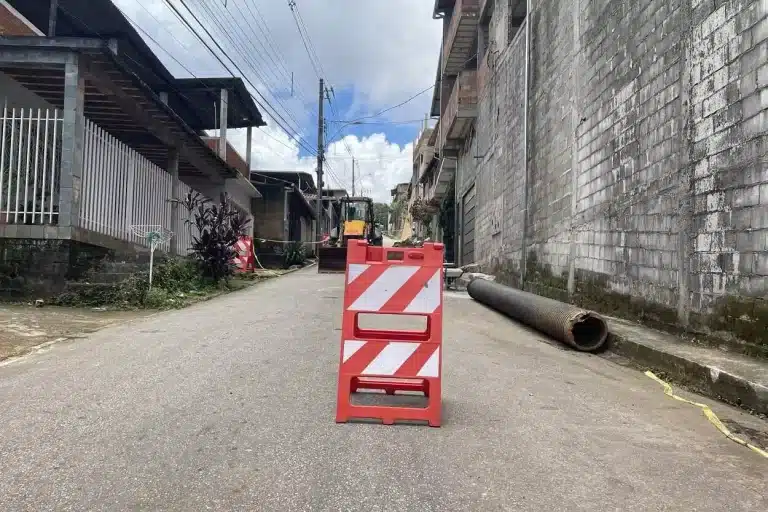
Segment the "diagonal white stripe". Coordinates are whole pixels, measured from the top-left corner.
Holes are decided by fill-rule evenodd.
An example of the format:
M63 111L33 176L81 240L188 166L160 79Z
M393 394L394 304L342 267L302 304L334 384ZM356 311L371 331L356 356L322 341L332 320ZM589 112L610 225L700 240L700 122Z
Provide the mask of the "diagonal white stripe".
M439 377L440 364L440 349L439 346L426 362L417 374L418 377Z
M351 283L361 275L370 265L364 264L350 264L348 270L348 275L347 284Z
M365 341L353 340L345 340L343 350L343 362L345 362L361 348L367 343Z
M431 314L439 307L441 300L441 270L438 269L435 273L404 310L407 313L414 313Z
M383 375L390 376L394 374L411 355L415 352L418 347L419 343L399 342L390 342L380 354L363 370L362 375Z
M403 285L418 271L419 267L413 266L390 266L385 272L380 275L378 279L368 287L348 309L352 311L379 311Z

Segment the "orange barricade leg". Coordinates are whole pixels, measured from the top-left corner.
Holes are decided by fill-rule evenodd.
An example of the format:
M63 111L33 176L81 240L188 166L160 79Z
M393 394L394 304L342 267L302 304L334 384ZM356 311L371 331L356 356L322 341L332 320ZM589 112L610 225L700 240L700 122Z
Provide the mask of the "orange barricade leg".
M443 295L443 244L425 244L423 248L395 248L369 247L365 241L351 241L348 247L337 400L336 422L346 422L352 419L379 419L385 424L392 424L399 420L424 421L437 428L441 422L442 317ZM427 399L426 407L355 405L351 403L352 395L362 389L382 391L388 395L394 395L399 392L422 393ZM426 318L426 329L422 331L365 329L359 326L359 314L416 315Z

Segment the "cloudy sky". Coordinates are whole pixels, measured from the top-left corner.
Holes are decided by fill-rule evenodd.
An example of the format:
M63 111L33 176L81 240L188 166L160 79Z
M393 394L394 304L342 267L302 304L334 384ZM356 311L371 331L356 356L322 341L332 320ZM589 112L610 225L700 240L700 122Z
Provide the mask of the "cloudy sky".
M373 196L376 200L389 202L389 190L399 182L409 181L412 166L412 143L430 106L432 89L420 93L434 84L441 33L440 22L432 19L433 0L295 0L296 8L292 11L289 0L170 0L185 18L195 23L184 2L235 63L222 58L238 77L237 66L252 85L266 117L269 126L254 131L253 170L300 170L314 173L317 132L318 75L323 77L335 93L325 105L329 141L326 177L334 187L352 188L352 154L357 161L356 190ZM228 72L180 20L164 0L113 0L175 76L230 76ZM230 140L241 155L245 153L245 130L229 131ZM299 27L308 37L302 40Z

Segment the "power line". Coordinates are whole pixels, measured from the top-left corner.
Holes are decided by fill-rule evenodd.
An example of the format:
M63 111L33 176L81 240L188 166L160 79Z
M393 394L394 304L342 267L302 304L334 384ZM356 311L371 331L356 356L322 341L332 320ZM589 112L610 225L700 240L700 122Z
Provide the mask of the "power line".
M400 125L409 124L424 123L426 119L418 119L398 121L367 121L351 122L344 120L329 120L328 122L332 123L345 124L349 124L353 126L364 125Z
M400 107L412 101L421 95L429 91L436 86L433 84L410 97L404 101L395 105L391 106L379 111L375 114L358 118L354 120L348 121L351 124L356 123L363 120L375 118L385 113Z
M251 86L256 94L266 103L266 99L259 93L258 89L238 66L227 54L197 17L190 9L184 0L180 0L181 3L210 38L217 47L230 61L243 77ZM216 54L210 46L181 14L176 7L168 0L164 0L167 5L179 15L184 23L203 44L208 50L230 74L231 76L235 77L235 75L222 59ZM291 130L287 129L280 121L285 124L289 123L276 111L270 107L274 112L274 116L280 120L275 119L275 123L288 133L290 134ZM298 144L308 151L313 154L313 150L302 141L300 136L297 133L294 137ZM260 105L258 101L254 97L254 101L263 109L266 110L265 105Z
M161 49L187 72L194 78L198 80L203 86L208 87L208 84L202 79L196 75L166 49L152 36L145 30L134 20L123 11L118 8L123 15L130 22L141 32ZM292 151L296 150L296 148L289 145L268 133L266 130L259 130L258 133L262 133L271 139ZM169 85L172 89L182 97L192 103L192 100L177 88L170 84ZM138 2L140 6L146 10L155 20L159 22L145 6L140 2ZM250 168L248 172L254 172ZM179 44L181 43L176 39Z
M251 47L254 51L249 52L245 43L238 44L232 32L226 29L223 22L216 16L207 3L203 0L201 4L206 12L210 21L215 25L229 42L245 63L253 72L257 79L269 87L269 83L265 78L260 75L258 66L255 61L253 56L261 53L252 46ZM281 106L290 119L296 124L292 127L297 135L301 130L301 124L296 118L294 114L275 94L270 91L275 103ZM249 41L248 37L235 20L234 24L240 31L245 36L244 41ZM279 83L279 79L272 68L267 66L272 72L272 76L276 78ZM225 11L230 15L229 11Z
M301 25L303 28L306 35L309 46L318 64L323 75L327 77L327 75L324 69L316 51L316 48L311 39L308 29L295 0L292 0L293 2L294 9Z
M199 81L205 86L207 86L203 79L198 77L182 63L176 58L134 20L118 7L118 9L125 18L136 28L140 31L175 61L193 77ZM100 33L88 25L82 20L61 6L59 8L75 20L79 22L88 30L100 37L103 37ZM255 175L279 181L291 185L294 189L298 188L295 183L271 176L253 171L249 168L249 174ZM171 83L166 84L183 98L187 99L191 104L191 99ZM296 150L283 142L275 138L265 131L259 131L291 150ZM156 17L142 4L138 2L141 7L145 10L159 23ZM142 64L129 56L126 56L138 66L147 69ZM174 36L174 38L182 47L186 47L179 41ZM299 189L299 191L303 193L307 191Z
M316 120L316 114L313 110L306 108L308 103L300 88L296 89L294 85L294 74L286 68L285 63L289 61L280 50L279 45L274 40L274 36L270 30L269 25L256 4L253 4L247 0L242 0L249 14L256 22L266 42L274 54L277 61L276 66L282 69L285 79L291 83L291 94L296 94L304 106L305 110L310 116ZM256 28L249 24L249 26L259 42L260 42ZM275 59L269 59L274 63ZM237 3L233 3L237 8Z
M318 59L316 60L316 55L310 49L311 41L308 41L308 33L306 36L302 30L302 25L297 14L298 9L295 0L289 0L288 5L291 11L301 39L313 68L318 79L325 74L320 71L322 67Z

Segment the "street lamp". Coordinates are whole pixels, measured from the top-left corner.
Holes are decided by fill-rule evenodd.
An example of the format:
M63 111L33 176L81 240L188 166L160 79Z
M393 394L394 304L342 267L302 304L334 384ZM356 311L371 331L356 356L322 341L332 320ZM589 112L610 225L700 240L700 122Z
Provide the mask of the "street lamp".
M359 120L355 121L347 122L343 124L342 124L332 136L328 137L328 141L332 141L333 138L340 134L342 130L349 126L355 125L359 125L364 124L360 121Z

